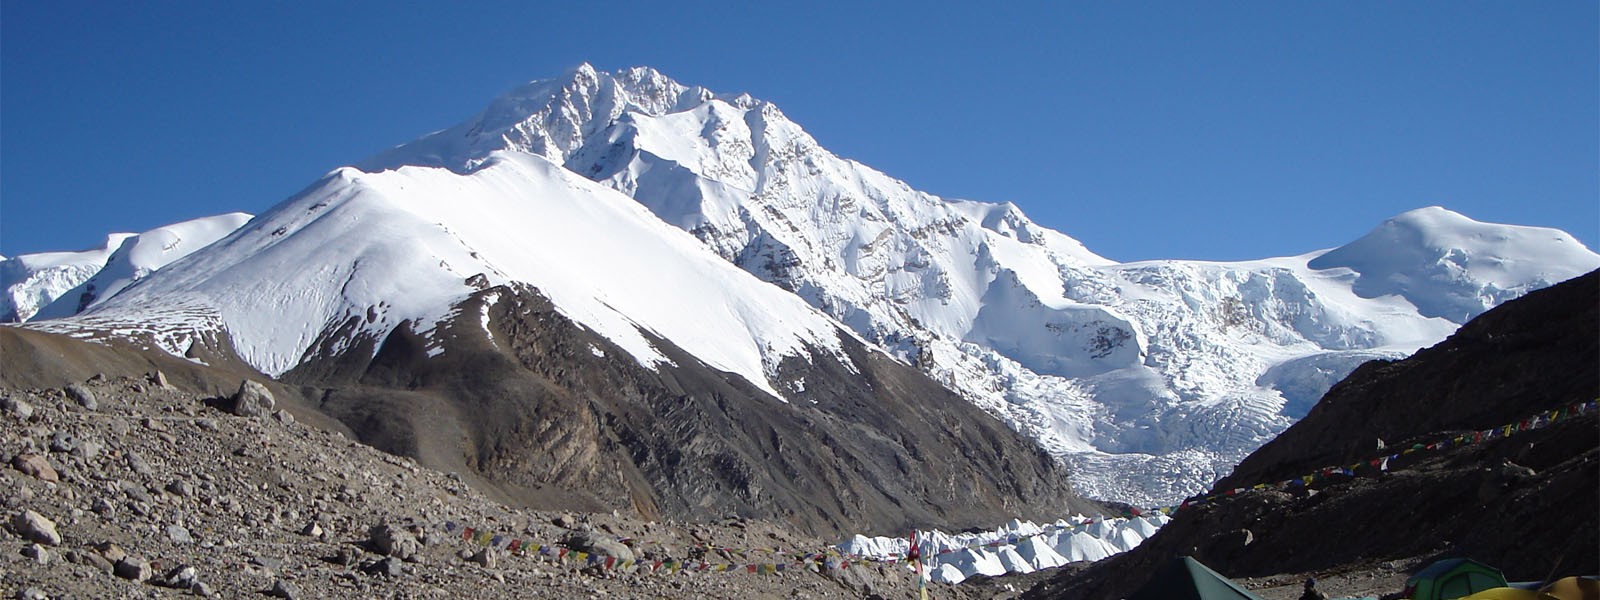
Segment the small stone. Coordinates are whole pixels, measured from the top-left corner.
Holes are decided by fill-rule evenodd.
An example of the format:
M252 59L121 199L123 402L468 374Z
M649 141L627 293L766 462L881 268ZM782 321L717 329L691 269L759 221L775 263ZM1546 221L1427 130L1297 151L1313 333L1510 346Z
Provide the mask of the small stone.
M166 587L178 589L190 589L192 585L198 582L198 572L194 567L186 565L181 565L168 571L162 579L161 583Z
M197 581L191 585L189 589L192 594L202 597L212 597L214 593L213 589L206 583Z
M12 466L23 473L41 480L54 483L60 483L60 475L43 455L31 454L17 454L12 461Z
M274 418L281 424L286 425L292 425L295 421L294 415L285 410L278 410L273 413Z
M176 496L183 497L190 497L193 493L193 488L187 481L179 479L172 482L165 486L165 491Z
M50 600L49 595L37 588L25 588L18 591L14 597L18 600Z
M76 564L91 566L104 573L109 574L113 573L114 569L114 565L99 554L94 552L85 552L77 550L68 550L64 556L67 561Z
M153 502L154 500L142 485L126 481L119 481L118 486L129 498L135 502L148 504Z
M176 544L187 544L193 541L191 536L187 529L183 526L174 524L167 527L166 532L169 540Z
M126 460L130 469L136 474L147 476L152 474L153 470L149 463L139 454L134 451L130 450L126 452Z
M121 561L129 555L118 545L109 541L105 541L92 546L96 551L109 562L116 563Z
M4 399L4 410L16 419L24 421L29 420L34 414L34 408L29 404L21 400L8 397Z
M104 449L104 445L95 440L81 440L71 452L75 456L88 460L95 460Z
M291 600L302 597L298 586L292 583L282 579L276 579L271 589L266 593L271 596Z
M300 534L306 536L319 538L323 536L325 532L323 530L317 522L313 521L300 530Z
M335 564L346 567L355 565L359 562L361 553L357 548L346 545L340 547L338 551L332 559Z
M98 409L98 403L93 393L87 388L80 384L71 384L66 389L67 395L75 401L78 405L87 410L94 411Z
M76 437L69 433L57 431L53 434L50 443L50 450L54 452L60 452L67 453L72 451L77 448L78 444Z
M173 387L164 372L157 370L152 375L151 379L155 386L165 389L170 389Z
M114 574L124 579L140 582L150 579L153 575L153 570L149 562L129 554L114 564Z
M373 562L360 569L365 573L390 577L398 577L404 575L402 561L393 557L387 557Z
M270 392L263 384L250 380L244 380L239 389L232 398L232 405L231 412L237 416L254 417L265 416L271 414L275 406L275 400Z
M496 550L487 547L480 550L467 559L468 562L480 565L482 567L491 569L495 568L497 563Z
M26 545L22 550L22 555L32 559L42 565L49 563L52 557L49 551L43 546L37 543Z
M55 523L36 512L29 510L25 510L11 517L11 529L20 536L31 541L52 546L59 545L63 539L57 531Z
M103 497L97 497L91 505L90 510L103 516L109 516L113 514L115 510L114 505Z

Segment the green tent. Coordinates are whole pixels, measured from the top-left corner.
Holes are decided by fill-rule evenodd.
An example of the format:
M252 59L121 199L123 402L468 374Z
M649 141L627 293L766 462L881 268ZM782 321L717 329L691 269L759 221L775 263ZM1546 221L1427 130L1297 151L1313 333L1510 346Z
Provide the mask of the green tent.
M1407 597L1416 600L1447 600L1464 597L1483 590L1507 586L1506 580L1499 570L1471 559L1458 558L1438 561L1407 579L1406 589Z
M1261 600L1258 596L1246 591L1242 587L1190 557L1184 556L1170 563L1161 569L1138 591L1127 600Z

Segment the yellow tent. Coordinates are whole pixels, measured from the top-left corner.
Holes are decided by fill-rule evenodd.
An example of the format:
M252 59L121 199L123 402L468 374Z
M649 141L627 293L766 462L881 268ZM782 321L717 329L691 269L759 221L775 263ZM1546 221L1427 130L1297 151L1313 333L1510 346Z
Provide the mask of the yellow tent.
M1547 597L1536 591L1505 587L1497 587L1488 589L1460 598L1460 600L1546 600Z
M1550 584L1540 591L1547 598L1557 600L1600 600L1600 581L1590 578L1566 577Z
M1460 600L1600 600L1600 581L1593 579L1574 577L1568 577L1552 583L1537 591L1505 587L1487 589L1459 599Z

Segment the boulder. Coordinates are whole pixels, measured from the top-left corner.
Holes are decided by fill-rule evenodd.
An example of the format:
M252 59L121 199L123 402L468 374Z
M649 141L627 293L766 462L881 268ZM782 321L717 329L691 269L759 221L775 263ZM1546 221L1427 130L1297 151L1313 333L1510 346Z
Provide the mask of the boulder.
M80 384L71 384L66 389L67 395L80 406L85 409L90 411L94 411L98 409L98 403L96 398L92 392L84 386Z
M60 475L43 455L29 453L16 455L12 461L12 466L23 473L41 480L53 483L60 483Z
M30 541L51 546L58 545L62 542L62 536L57 532L55 523L36 512L29 510L25 510L14 515L11 520L11 529L20 536Z
M635 555L631 548L612 538L587 529L570 531L562 543L569 549L594 555L615 557L620 561L631 560L635 559Z
M114 568L115 575L124 579L140 582L150 579L153 575L153 568L149 562L139 557L132 555L127 555L115 563Z
M421 550L421 544L412 533L401 527L388 524L381 524L370 528L368 544L371 548L379 553L407 561L413 560Z
M275 407L275 400L270 391L263 385L252 380L244 380L241 384L239 389L231 399L231 411L234 415L249 417L259 417L271 415Z

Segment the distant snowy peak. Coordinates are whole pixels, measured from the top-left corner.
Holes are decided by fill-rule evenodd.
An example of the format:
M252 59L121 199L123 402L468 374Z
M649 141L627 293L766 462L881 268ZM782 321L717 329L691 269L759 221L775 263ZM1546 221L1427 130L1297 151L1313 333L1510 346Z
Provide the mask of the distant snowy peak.
M647 67L637 67L612 73L600 72L585 62L559 78L529 82L495 99L483 112L465 122L379 154L358 166L370 172L404 166L440 166L457 170L471 170L483 162L492 152L504 150L536 154L559 164L600 130L630 112L656 116L693 108L718 96L702 87L682 85ZM753 106L755 101L743 94L721 97L724 102L745 107Z
M1565 231L1547 228L1483 223L1435 205L1411 211L1388 220L1355 242L1333 249L1310 261L1309 266L1315 269L1349 268L1359 274L1353 290L1364 298L1399 295L1412 303L1424 317L1442 317L1460 324L1503 302L1600 267L1600 258Z
M123 240L134 235L127 233L109 234L103 247L79 251L67 251L26 254L0 260L0 285L4 290L4 295L0 297L0 322L18 322L30 320L39 310L88 279L105 266L107 259L121 244Z
M5 297L0 299L0 321L22 321L63 317L79 313L106 300L137 280L231 233L253 217L245 213L227 213L159 227L139 234L117 233L109 235L105 247L78 252L57 252L23 255L0 261L0 283L5 287Z

